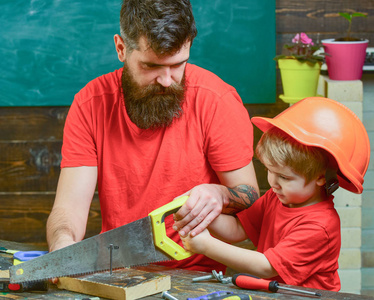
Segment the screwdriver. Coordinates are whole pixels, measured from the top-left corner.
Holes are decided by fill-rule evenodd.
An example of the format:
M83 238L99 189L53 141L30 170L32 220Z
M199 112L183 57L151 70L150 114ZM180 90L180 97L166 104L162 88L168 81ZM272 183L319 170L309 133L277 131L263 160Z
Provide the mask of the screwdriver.
M187 300L252 300L252 298L250 295L244 294L237 294L231 291L218 291L212 293L194 298L187 298Z
M320 297L323 296L319 293L302 290L290 288L278 285L280 284L276 281L273 281L262 279L258 277L243 273L238 273L240 274L235 274L232 278L232 282L237 286L241 288L247 289L258 290L267 290L272 292L276 292L280 289L286 290L294 292L306 294Z

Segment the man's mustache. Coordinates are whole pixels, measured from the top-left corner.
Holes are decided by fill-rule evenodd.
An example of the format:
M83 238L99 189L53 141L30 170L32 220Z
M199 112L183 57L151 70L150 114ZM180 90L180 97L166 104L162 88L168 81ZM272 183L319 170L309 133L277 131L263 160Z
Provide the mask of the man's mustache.
M143 89L142 90L141 94L141 98L146 97L152 95L174 95L179 93L183 91L183 86L180 85L176 83L174 83L168 87L165 87L159 84L153 84L148 86Z

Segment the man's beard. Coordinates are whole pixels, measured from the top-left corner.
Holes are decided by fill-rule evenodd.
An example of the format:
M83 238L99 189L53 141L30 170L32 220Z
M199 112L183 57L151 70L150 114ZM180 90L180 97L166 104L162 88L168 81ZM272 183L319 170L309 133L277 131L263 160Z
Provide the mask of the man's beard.
M156 129L156 128L169 126L175 118L179 118L182 114L182 104L184 99L185 87L185 77L183 76L181 83L174 83L168 87L164 87L159 84L152 84L145 87L140 87L135 81L126 64L124 64L122 78L122 85L126 110L132 122L142 129Z

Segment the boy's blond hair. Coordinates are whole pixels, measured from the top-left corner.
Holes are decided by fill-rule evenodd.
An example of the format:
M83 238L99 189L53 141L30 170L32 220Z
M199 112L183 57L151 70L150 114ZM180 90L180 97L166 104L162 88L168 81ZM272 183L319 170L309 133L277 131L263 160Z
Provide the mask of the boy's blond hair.
M306 179L307 183L321 175L325 175L326 170L329 166L330 156L326 151L321 148L304 145L297 141L281 130L275 127L274 127L263 133L261 138L256 147L256 154L262 163L279 166L289 166L293 171L302 176Z

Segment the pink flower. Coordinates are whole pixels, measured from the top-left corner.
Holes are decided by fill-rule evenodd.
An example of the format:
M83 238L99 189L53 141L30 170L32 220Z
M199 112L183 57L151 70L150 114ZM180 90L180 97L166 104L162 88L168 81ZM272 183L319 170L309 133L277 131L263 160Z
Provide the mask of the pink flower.
M320 49L319 41L315 45L310 38L306 34L302 32L303 33L296 34L292 41L292 45L285 44L284 49L286 50L284 54L278 55L275 58L275 60L284 59L282 58L291 59L295 59L301 62L306 62L310 64L322 63L326 54L327 53L315 54L315 52Z
M311 38L309 38L306 34L302 32L303 33L297 34L296 34L294 38L292 40L293 43L297 43L301 42L303 44L307 44L314 45L314 43L313 43Z

